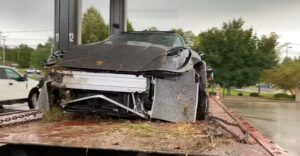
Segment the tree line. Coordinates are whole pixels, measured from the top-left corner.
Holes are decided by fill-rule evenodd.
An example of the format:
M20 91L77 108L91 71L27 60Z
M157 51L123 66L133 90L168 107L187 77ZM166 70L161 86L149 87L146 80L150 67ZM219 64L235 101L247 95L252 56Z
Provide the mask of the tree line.
M7 66L8 65L12 65L16 64L21 68L28 68L33 67L41 69L42 67L42 61L47 59L51 53L51 44L53 40L54 39L49 38L47 42L43 44L38 44L36 48L35 49L25 44L21 44L17 47L11 48L6 47L5 54L5 58ZM3 58L2 48L1 47L0 53L0 57Z
M291 95L295 95L296 88L300 88L300 58L296 58L296 59L288 61L289 62L283 62L283 63L268 70L265 70L262 75L262 79L264 82L268 82L274 84L278 87L282 89L290 91Z

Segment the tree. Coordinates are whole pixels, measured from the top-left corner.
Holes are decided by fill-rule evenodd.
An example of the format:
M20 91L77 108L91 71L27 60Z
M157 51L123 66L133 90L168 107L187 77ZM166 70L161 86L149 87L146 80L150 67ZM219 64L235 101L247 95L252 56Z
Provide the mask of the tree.
M101 41L107 38L108 36L108 27L105 23L103 18L99 12L93 7L91 7L86 11L88 12L84 13L82 23L82 42L83 44L96 42Z
M268 69L277 64L278 58L275 48L277 44L277 36L273 33L268 36L262 36L260 40L254 33L252 28L247 29L243 28L245 22L241 19L233 19L233 20L223 24L222 28L212 28L206 31L199 34L196 38L193 46L194 50L204 52L204 59L214 70L216 76L215 81L224 85L224 87L228 89L233 86L237 87L241 87L255 84L259 79L261 74L264 69Z
M294 95L293 90L294 89L298 87L299 89L300 85L300 60L297 60L290 63L284 63L277 67L272 69L267 70L266 69L262 75L262 80L266 82L268 82L274 84L278 87L285 90L289 90L290 91L292 95Z
M293 59L290 57L284 57L283 61L282 62L283 64L287 64L293 62Z
M26 45L22 44L18 47L19 53L19 57L18 61L19 67L24 68L28 68L30 67L31 55L32 51L34 50Z
M53 38L49 38L47 42L44 44L40 44L38 45L36 50L31 53L30 67L31 66L37 68L42 68L42 62L43 60L47 60L51 53L51 45L52 47L51 43L53 42Z
M127 32L131 32L135 30L134 29L131 22L128 20L127 21Z
M191 31L183 31L183 29L181 28L177 29L174 28L170 30L173 31L174 31L181 36L182 36L182 37L187 45L191 47L193 47L194 40L195 38L195 34Z
M31 53L31 59L30 66L41 69L42 67L42 62L43 60L47 60L47 59L49 56L51 52L49 48L39 48L37 49Z
M10 63L8 62L12 63L16 63L18 59L18 49L16 48L6 48L6 54L5 52L6 56L5 54L6 63Z

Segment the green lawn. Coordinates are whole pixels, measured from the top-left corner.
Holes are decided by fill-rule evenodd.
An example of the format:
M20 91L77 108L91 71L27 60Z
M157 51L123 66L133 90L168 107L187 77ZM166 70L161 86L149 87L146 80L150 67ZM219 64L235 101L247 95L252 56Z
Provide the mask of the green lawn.
M261 92L259 96L259 97L267 99L276 100L291 100L291 101L294 99L290 98L283 98L277 99L273 97L275 93L267 93ZM238 96L239 93L242 93L244 97L245 96L250 96L251 93L258 93L256 92L244 91L234 90L236 89L231 89L231 94L228 96ZM221 90L220 96L223 96L223 88L219 89ZM213 91L212 90L212 88L209 88L209 92ZM226 94L225 92L225 96L227 96Z
M17 68L17 71L21 74L22 74L23 77L24 75L26 72L25 73L26 69L27 68ZM33 76L29 76L29 78L35 80L39 80L40 78L40 76L36 76L32 75ZM42 76L44 72L42 70Z

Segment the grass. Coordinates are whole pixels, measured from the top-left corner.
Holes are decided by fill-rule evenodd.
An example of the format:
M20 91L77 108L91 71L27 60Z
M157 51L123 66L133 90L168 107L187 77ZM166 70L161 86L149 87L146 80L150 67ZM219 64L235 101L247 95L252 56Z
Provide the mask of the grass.
M63 120L63 112L61 108L57 107L51 107L50 110L43 114L43 116L42 120L45 122L58 122Z
M17 71L23 76L24 76L26 72L26 68L17 68ZM40 78L40 76L38 75L29 75L28 77L31 79L35 80L39 80ZM41 75L44 75L44 71L42 70L40 71L42 71Z
M275 100L288 100L293 101L293 99L291 98L282 98L278 99L273 97L275 93L267 93L261 92L259 95L259 97L266 99ZM239 93L242 93L244 97L245 96L250 96L251 93L255 93L256 92L244 91L240 91L233 89L232 88L230 92L232 93L228 96L238 96ZM223 88L219 89L221 90L220 96L223 96ZM212 88L209 88L209 92L213 91L212 90ZM226 94L225 92L225 96L227 96Z
M17 68L17 70L20 74L24 75L26 70L25 68Z
M128 123L130 124L126 124L126 127L132 130L134 130L137 135L143 137L151 137L159 135L159 133L157 129L150 124L148 123Z
M249 95L253 92L242 91L238 91L233 89L232 88L230 92L232 93L229 95L234 96L238 96L239 93L242 93L244 97L245 96L251 96ZM221 96L223 96L223 88L221 88L220 91ZM212 88L209 88L209 92L213 91L212 90ZM214 91L216 92L216 88ZM226 93L225 94L226 96Z
M194 132L200 133L198 132L197 132L194 125L190 123L176 123L176 126L171 128L165 129L160 128L159 126L152 123L142 123L139 122L135 123L127 123L123 125L131 131L129 132L134 132L135 135L141 137L153 137L163 139L173 139L177 137L188 137L194 134L196 133Z

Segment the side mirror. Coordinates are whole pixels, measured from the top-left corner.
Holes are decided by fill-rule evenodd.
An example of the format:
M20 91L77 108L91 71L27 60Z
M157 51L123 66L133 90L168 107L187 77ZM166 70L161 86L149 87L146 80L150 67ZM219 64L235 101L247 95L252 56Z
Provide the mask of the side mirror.
M26 72L23 77L24 82L25 81L28 80L28 76Z

